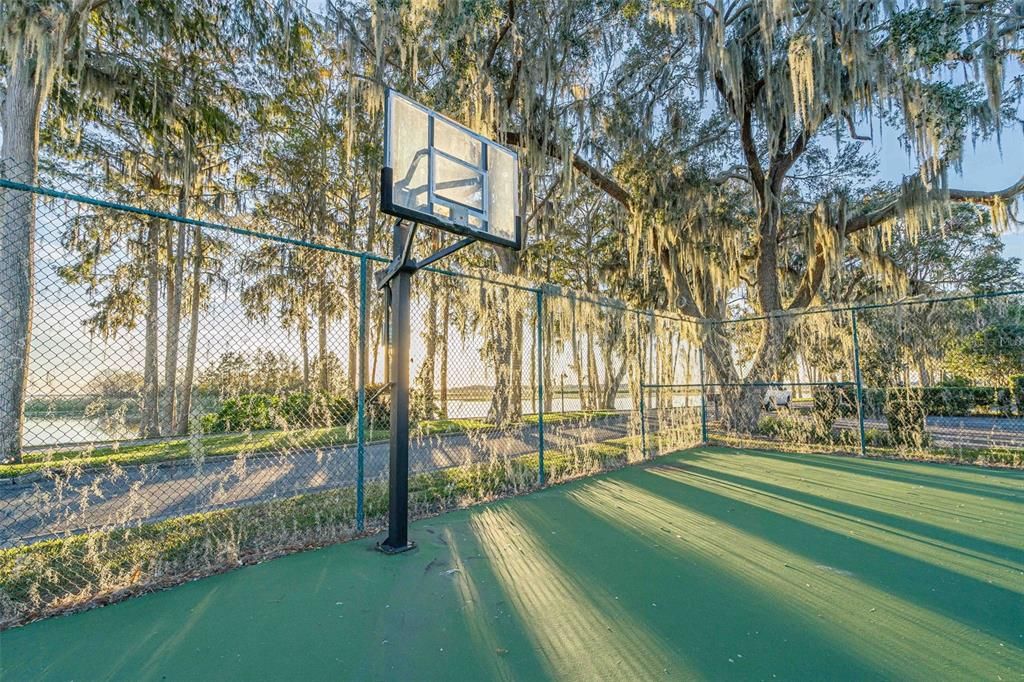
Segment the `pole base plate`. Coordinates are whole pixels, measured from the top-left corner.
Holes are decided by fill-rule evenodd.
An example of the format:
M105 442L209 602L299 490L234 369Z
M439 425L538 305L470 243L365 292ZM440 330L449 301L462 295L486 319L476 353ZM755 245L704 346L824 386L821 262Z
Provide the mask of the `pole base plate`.
M417 545L413 540L409 540L406 545L399 547L394 547L386 543L386 541L376 543L376 549L382 553L389 555L400 554L415 549Z

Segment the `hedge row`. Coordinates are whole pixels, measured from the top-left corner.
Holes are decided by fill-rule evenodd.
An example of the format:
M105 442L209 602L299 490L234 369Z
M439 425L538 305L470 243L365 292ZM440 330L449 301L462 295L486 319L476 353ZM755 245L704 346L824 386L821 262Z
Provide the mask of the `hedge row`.
M203 416L200 421L200 427L203 433L218 433L262 430L280 428L314 428L348 426L356 417L355 398L334 394L293 392L283 395L260 393L243 394L223 401L217 411ZM388 403L378 392L367 387L367 425L371 428L386 428L389 420Z
M1017 414L1024 414L1024 377L1014 378L1015 382L1011 387L987 387L953 386L872 388L862 388L865 416L878 418L885 416L885 404L894 399L916 401L928 416L970 416L980 409L1006 414L1011 413L1016 405ZM844 386L837 389L843 394L840 407L842 416L856 415L857 395L855 386Z
M1010 375L1009 381L1010 385L1010 390L1017 408L1018 414L1024 415L1024 374Z
M758 432L763 435L799 443L834 443L837 437L833 429L836 420L842 416L856 415L856 393L850 394L850 387L827 386L816 388L813 393L813 407L809 420L782 416L762 418L758 424ZM879 411L885 418L889 427L888 438L891 446L919 450L928 444L928 436L925 427L926 408L920 389L899 390L892 389L871 398L882 402ZM871 413L866 404L866 412Z

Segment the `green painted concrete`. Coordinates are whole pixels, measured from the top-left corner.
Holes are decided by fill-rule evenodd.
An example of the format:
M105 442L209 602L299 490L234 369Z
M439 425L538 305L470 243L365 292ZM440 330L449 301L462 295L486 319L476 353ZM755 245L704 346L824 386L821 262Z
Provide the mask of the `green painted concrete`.
M672 455L647 464L414 523L417 552L382 557L367 539L279 559L74 616L52 619L0 634L0 676L3 680L52 679L588 679L1020 679L1024 662L1024 473L838 458L705 448Z

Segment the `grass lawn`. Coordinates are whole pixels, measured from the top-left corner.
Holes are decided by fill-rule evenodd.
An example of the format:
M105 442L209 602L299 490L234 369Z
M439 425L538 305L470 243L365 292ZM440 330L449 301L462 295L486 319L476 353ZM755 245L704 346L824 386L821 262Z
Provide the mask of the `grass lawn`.
M374 552L369 538L274 560L88 612L4 631L0 675L4 680L125 678L140 679L620 679L1017 679L1024 668L1024 472L702 447L632 467L417 522L410 531L420 548L391 558Z
M121 466L163 462L185 459L201 454L206 457L235 456L244 453L257 453L352 444L356 441L355 429L346 427L299 429L199 435L138 444L114 445L72 450L36 451L23 453L23 462L15 464L0 464L0 479L27 474L51 466L65 465L72 461L76 466L97 467L116 464ZM494 424L478 419L441 419L420 421L413 429L413 436L425 436L462 433L494 429ZM568 421L590 420L615 415L615 411L569 412L544 415L545 426ZM388 439L388 429L368 429L366 435L367 442ZM537 425L538 415L526 415L521 423L525 425Z
M45 614L57 613L125 596L125 592L138 593L259 561L287 551L348 540L356 533L357 491L353 485L231 508L195 513L145 524L79 534L0 549L0 628ZM409 476L410 508L414 517L535 489L539 482L539 453L530 453L506 460L484 461ZM639 438L630 436L563 450L550 449L545 452L545 481L554 483L623 466L638 455ZM368 528L383 527L387 508L387 482L377 480L366 483L364 512Z

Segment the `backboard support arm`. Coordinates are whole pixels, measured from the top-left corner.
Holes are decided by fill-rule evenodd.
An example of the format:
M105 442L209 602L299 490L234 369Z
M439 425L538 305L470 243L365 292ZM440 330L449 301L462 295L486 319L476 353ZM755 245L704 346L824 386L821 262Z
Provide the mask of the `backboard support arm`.
M466 237L448 246L443 248L421 260L415 262L415 269L419 270L426 267L443 258L477 241L474 237Z
M375 276L378 290L384 288L402 271L414 272L430 265L477 241L474 237L465 237L450 245L442 248L421 260L415 261L411 259L412 243L418 225L414 221L411 228L404 230L405 234L402 249L386 268ZM399 219L396 224L396 229L402 224L403 220Z

